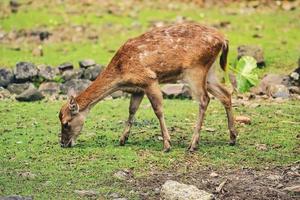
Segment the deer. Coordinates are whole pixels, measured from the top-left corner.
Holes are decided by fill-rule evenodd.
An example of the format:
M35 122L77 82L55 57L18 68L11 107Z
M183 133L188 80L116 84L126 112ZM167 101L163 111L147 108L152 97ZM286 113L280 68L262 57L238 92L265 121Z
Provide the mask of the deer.
M157 27L137 37L130 39L121 46L115 54L107 66L91 85L77 96L71 95L67 103L63 105L59 113L59 117L61 124L61 135L60 142L62 147L72 147L80 134L85 120L88 114L95 104L102 100L113 92L120 90L131 94L129 109L129 115L119 142L122 147L128 139L135 115L145 95L147 96L160 125L161 133L163 140L163 152L169 152L171 147L170 136L166 124L163 109L163 97L159 84L170 83L181 80L186 82L189 86L194 98L199 102L199 107L198 116L191 141L188 147L188 151L193 152L198 149L200 134L200 130L204 120L204 116L210 101L209 93L217 98L223 105L227 115L228 127L230 135L229 145L235 145L238 133L235 127L231 99L231 94L218 80L212 66L221 51L219 63L222 70L226 71L227 59L229 44L224 35L215 28L193 22L184 22L177 24L170 25L163 27Z

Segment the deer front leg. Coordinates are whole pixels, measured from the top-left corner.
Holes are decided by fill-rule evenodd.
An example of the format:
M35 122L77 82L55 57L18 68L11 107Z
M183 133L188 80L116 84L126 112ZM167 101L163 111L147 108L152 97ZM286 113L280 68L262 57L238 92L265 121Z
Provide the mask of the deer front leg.
M130 130L132 126L134 118L134 116L140 105L144 96L144 92L139 92L141 93L133 93L131 96L129 110L129 116L127 121L126 122L124 130L120 138L119 142L121 146L124 146L126 142L128 139L130 132Z
M149 99L153 109L156 115L159 120L161 131L162 136L163 138L164 152L166 152L170 151L171 146L170 143L170 138L166 125L163 112L163 103L162 105L163 99L162 95L158 82L154 82L148 86L145 91L147 96Z

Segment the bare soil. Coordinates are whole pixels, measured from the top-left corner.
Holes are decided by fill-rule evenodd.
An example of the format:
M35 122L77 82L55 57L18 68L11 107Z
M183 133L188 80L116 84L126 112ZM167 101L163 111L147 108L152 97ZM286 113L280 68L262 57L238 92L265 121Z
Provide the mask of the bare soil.
M292 199L300 199L300 193L286 191L285 188L300 184L300 166L299 163L284 167L265 168L260 170L243 168L234 170L230 169L221 170L203 169L194 170L182 173L169 171L167 172L153 172L150 177L136 179L132 182L133 186L140 194L140 199L159 199L159 192L162 185L168 180L174 180L182 183L195 185L198 188L213 193L217 199L227 200L254 199L264 200L277 199L285 200Z

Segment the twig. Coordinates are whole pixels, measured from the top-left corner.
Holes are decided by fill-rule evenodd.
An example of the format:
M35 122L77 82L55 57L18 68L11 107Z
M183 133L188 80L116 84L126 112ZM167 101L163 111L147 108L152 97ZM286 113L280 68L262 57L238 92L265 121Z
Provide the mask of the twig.
M216 192L219 193L220 193L227 181L227 179L224 180L224 181L220 183L220 185L216 188Z

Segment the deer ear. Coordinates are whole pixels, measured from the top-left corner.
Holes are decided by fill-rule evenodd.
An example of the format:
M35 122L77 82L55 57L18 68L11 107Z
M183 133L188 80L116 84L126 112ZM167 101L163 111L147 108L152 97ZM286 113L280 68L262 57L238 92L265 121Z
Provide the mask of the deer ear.
M69 99L69 109L71 113L71 115L74 115L78 113L79 111L79 105L78 105L74 96L70 96Z

